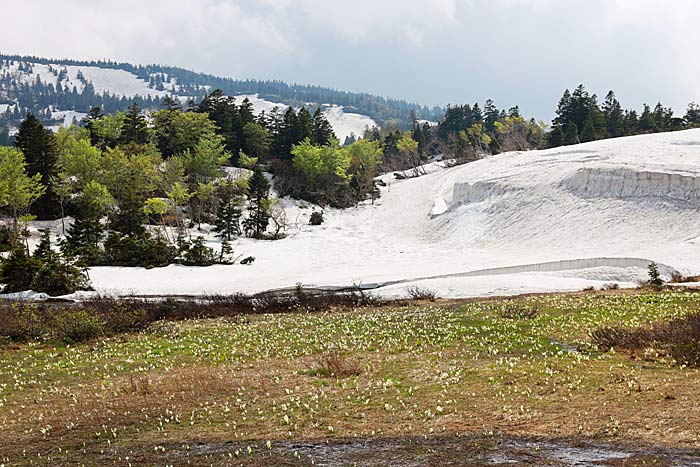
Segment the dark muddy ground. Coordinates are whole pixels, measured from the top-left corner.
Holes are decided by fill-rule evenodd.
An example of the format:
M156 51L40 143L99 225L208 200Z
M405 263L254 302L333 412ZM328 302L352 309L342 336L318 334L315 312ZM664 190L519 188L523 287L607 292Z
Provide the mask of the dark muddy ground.
M382 439L354 439L319 441L278 441L270 443L230 443L178 445L163 445L156 449L144 447L143 452L153 453L144 457L132 455L132 460L151 462L155 465L180 465L186 463L190 465L241 465L259 467L313 466L330 467L421 467L454 466L569 466L584 467L681 466L685 467L700 466L700 450L686 450L648 447L617 446L605 443L507 438L490 436L486 437L445 437ZM112 452L118 456L126 453Z

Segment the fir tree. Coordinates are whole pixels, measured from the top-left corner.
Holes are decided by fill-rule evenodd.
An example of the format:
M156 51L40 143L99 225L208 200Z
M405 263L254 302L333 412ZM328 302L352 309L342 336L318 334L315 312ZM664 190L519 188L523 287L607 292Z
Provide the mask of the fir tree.
M50 231L47 229L43 229L41 232L41 238L40 242L34 252L33 256L38 259L44 261L50 258L53 253L51 248L51 244Z
M238 185L234 181L230 180L222 183L217 191L218 191L219 202L217 208L214 232L217 232L218 236L226 241L230 241L236 236L241 234L240 227L240 220L242 213L241 209L243 202Z
M603 107L603 112L605 117L607 136L610 137L618 137L623 135L625 130L624 127L624 114L620 104L612 90L607 95Z
M565 124L563 130L564 140L564 144L567 145L577 144L581 141L579 141L578 129L576 124L572 122L568 122L570 123Z
M315 112L312 118L312 142L319 146L324 146L330 143L332 139L337 139L333 130L332 126L325 117L320 108L318 108Z
M260 168L257 165L249 182L248 193L248 203L249 217L245 219L244 226L249 235L255 238L262 238L267 230L270 215L267 208L270 188L270 184Z
M149 132L145 117L140 112L139 105L135 101L129 108L123 122L120 140L120 144L131 144L144 145L148 142L149 136Z
M60 200L55 192L53 182L58 172L58 152L55 139L51 131L45 128L31 112L22 123L15 137L15 146L23 152L27 165L27 173L31 176L39 174L41 177L40 182L46 189L45 193L35 201L32 207L32 213L42 220L60 218Z

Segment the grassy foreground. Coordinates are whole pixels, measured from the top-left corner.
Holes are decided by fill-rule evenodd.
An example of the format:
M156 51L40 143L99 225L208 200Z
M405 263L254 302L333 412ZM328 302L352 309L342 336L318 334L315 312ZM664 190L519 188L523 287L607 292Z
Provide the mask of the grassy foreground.
M597 352L588 333L602 326L638 327L677 318L700 309L700 292L623 293L611 292L529 297L461 303L419 304L401 308L372 308L324 313L249 316L242 320L217 319L154 323L147 331L72 346L42 343L0 346L0 465L312 465L313 457L291 441L314 440L323 443L354 438L377 440L474 436L486 439L495 436L579 440L700 449L700 372L651 351L629 354Z

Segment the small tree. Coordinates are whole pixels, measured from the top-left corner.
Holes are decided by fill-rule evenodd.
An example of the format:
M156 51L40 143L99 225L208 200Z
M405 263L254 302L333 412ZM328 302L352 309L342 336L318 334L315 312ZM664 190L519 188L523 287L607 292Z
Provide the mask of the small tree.
M649 283L655 286L662 286L664 282L659 271L656 263L654 261L648 265L648 269Z
M89 181L77 199L77 211L75 220L68 231L62 246L62 250L65 255L79 258L89 264L96 263L101 253L100 244L104 235L104 228L101 221L102 217L114 206L115 201L105 186L95 181Z
M220 184L217 191L219 201L216 213L215 227L214 230L218 235L222 239L230 242L234 237L241 234L240 225L240 219L242 215L242 208L244 201L241 188L239 184L232 180L227 180Z
M41 175L37 174L30 177L27 173L25 160L23 154L17 149L6 147L0 147L0 207L5 208L10 212L13 220L12 226L15 236L19 238L19 230L20 226L19 219L22 215L26 214L33 202L43 195L46 188L40 183Z
M270 189L270 184L259 166L254 169L254 171L249 181L248 194L248 207L249 215L244 222L244 227L250 236L258 239L263 238L269 223L270 214L267 208Z

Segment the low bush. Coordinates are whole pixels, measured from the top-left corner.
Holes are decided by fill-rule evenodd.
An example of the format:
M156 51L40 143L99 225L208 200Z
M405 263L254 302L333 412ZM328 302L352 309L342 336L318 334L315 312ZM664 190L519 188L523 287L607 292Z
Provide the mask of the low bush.
M602 327L595 330L591 333L591 342L602 351L608 351L612 349L629 352L636 352L651 348L658 350L662 354L670 355L677 363L700 368L700 313L694 313L681 318L675 319L649 327L634 328L630 329L617 327Z
M313 226L318 226L324 223L324 217L322 212L320 211L313 211L309 219L309 224Z
M30 257L22 247L20 247L13 250L7 259L3 260L0 269L0 283L4 283L5 286L2 290L3 293L11 293L30 290L37 274L42 267L42 261L36 258Z
M55 255L51 255L43 263L42 267L37 271L31 286L32 290L45 293L51 296L58 296L70 294L80 290L91 290L90 282L86 270L67 260L62 260Z
M333 351L322 355L316 358L314 367L310 370L310 374L314 376L329 377L341 379L353 376L359 376L361 373L361 364L359 359L349 357L337 351Z
M507 304L497 313L501 318L517 320L527 320L536 318L539 314L539 309L533 306L518 304Z
M82 342L88 340L104 335L106 331L106 322L99 316L94 313L90 310L82 309L69 309L57 314L54 319L54 326L53 331L56 337L68 343Z
M78 303L36 303L9 301L0 302L0 336L15 342L23 342L35 340L55 340L67 342L76 342L123 333L145 331L155 322L224 317L242 321L245 315L251 314L326 311L364 306L386 305L390 303L363 292L352 291L336 293L285 293L250 295L237 294L231 295L214 295L195 300L180 300L171 298L163 300L148 300L132 297L119 298L95 296Z
M431 289L415 286L407 289L407 293L410 299L418 301L435 301L437 298L437 292Z
M136 267L144 267L148 268L163 267L176 262L179 253L177 248L163 239L158 237L136 236L124 236L117 233L112 233L108 237L104 244L104 256L101 261L102 265Z

